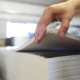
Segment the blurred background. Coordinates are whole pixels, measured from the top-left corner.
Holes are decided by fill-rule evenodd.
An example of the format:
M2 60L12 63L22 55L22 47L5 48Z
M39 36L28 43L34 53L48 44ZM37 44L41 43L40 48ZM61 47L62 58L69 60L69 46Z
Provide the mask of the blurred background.
M8 50L10 50L13 46L13 48L16 48L20 46L26 42L33 37L33 32L34 34L37 24L37 23L39 20L45 8L53 4L54 4L65 1L67 0L0 0L0 47L5 47L6 45ZM70 24L70 27L68 31L73 34L79 36L80 36L80 20L79 15L77 16L76 14L76 18L73 18ZM53 27L58 29L60 27L61 23L59 22L54 22L56 23L52 23L47 27ZM12 47L10 47L11 45Z

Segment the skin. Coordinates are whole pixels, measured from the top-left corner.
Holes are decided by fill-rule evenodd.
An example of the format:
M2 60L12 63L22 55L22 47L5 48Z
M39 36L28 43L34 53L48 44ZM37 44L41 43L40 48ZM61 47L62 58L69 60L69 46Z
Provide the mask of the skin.
M40 43L40 42L44 37L46 30L46 29L50 22L60 21L61 22L61 26L58 32L59 36L59 37L63 39L69 27L70 22L73 17L75 13L75 9L76 10L80 8L80 0L69 0L69 1L57 4L53 5L50 6L45 9L42 15L42 16L39 21L37 25L36 32L35 30L34 37L35 37L34 41L36 44Z

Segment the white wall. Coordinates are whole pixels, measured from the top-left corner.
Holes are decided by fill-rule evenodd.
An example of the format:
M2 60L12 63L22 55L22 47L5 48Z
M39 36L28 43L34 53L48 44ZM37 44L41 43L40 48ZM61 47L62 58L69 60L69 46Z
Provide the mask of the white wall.
M4 12L15 13L23 13L32 14L41 15L45 7L39 6L37 5L27 4L16 2L14 2L10 1L12 2L8 1L0 1L0 11Z
M36 21L36 23L39 19L43 12L43 10L47 7L35 5L29 4L27 4L15 2L10 1L12 2L8 1L0 1L0 18L3 19L13 20L17 20L21 21L19 20L24 21Z
M7 21L5 20L0 20L0 39L5 39L6 37L6 25Z
M14 37L14 46L20 46L27 42L29 40L29 36L25 37Z
M7 21L11 21L26 22L38 22L38 21L40 18L43 12L43 10L47 7L40 6L29 4L22 3L16 2L14 2L10 1L12 2L8 1L0 1L0 42L6 38L6 25Z

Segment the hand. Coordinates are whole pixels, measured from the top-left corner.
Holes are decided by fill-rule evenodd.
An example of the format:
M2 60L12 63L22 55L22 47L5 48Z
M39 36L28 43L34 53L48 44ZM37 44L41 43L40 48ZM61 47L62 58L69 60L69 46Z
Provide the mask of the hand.
M47 26L48 26L51 21L55 22L56 21L60 21L61 23L62 21L61 26L58 32L58 33L60 37L60 38L64 38L65 35L69 27L69 24L71 20L73 17L75 10L75 9L74 5L71 5L69 1L67 2L61 3L53 5L45 9L42 16L39 21L37 25L36 32L35 30L34 37L35 35L35 40L34 40L36 44L40 42L43 38L45 34Z

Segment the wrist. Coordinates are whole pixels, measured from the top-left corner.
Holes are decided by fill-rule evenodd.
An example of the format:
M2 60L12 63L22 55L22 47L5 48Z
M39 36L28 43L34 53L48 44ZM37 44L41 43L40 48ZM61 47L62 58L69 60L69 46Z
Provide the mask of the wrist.
M68 3L76 10L80 8L80 0L68 0Z

